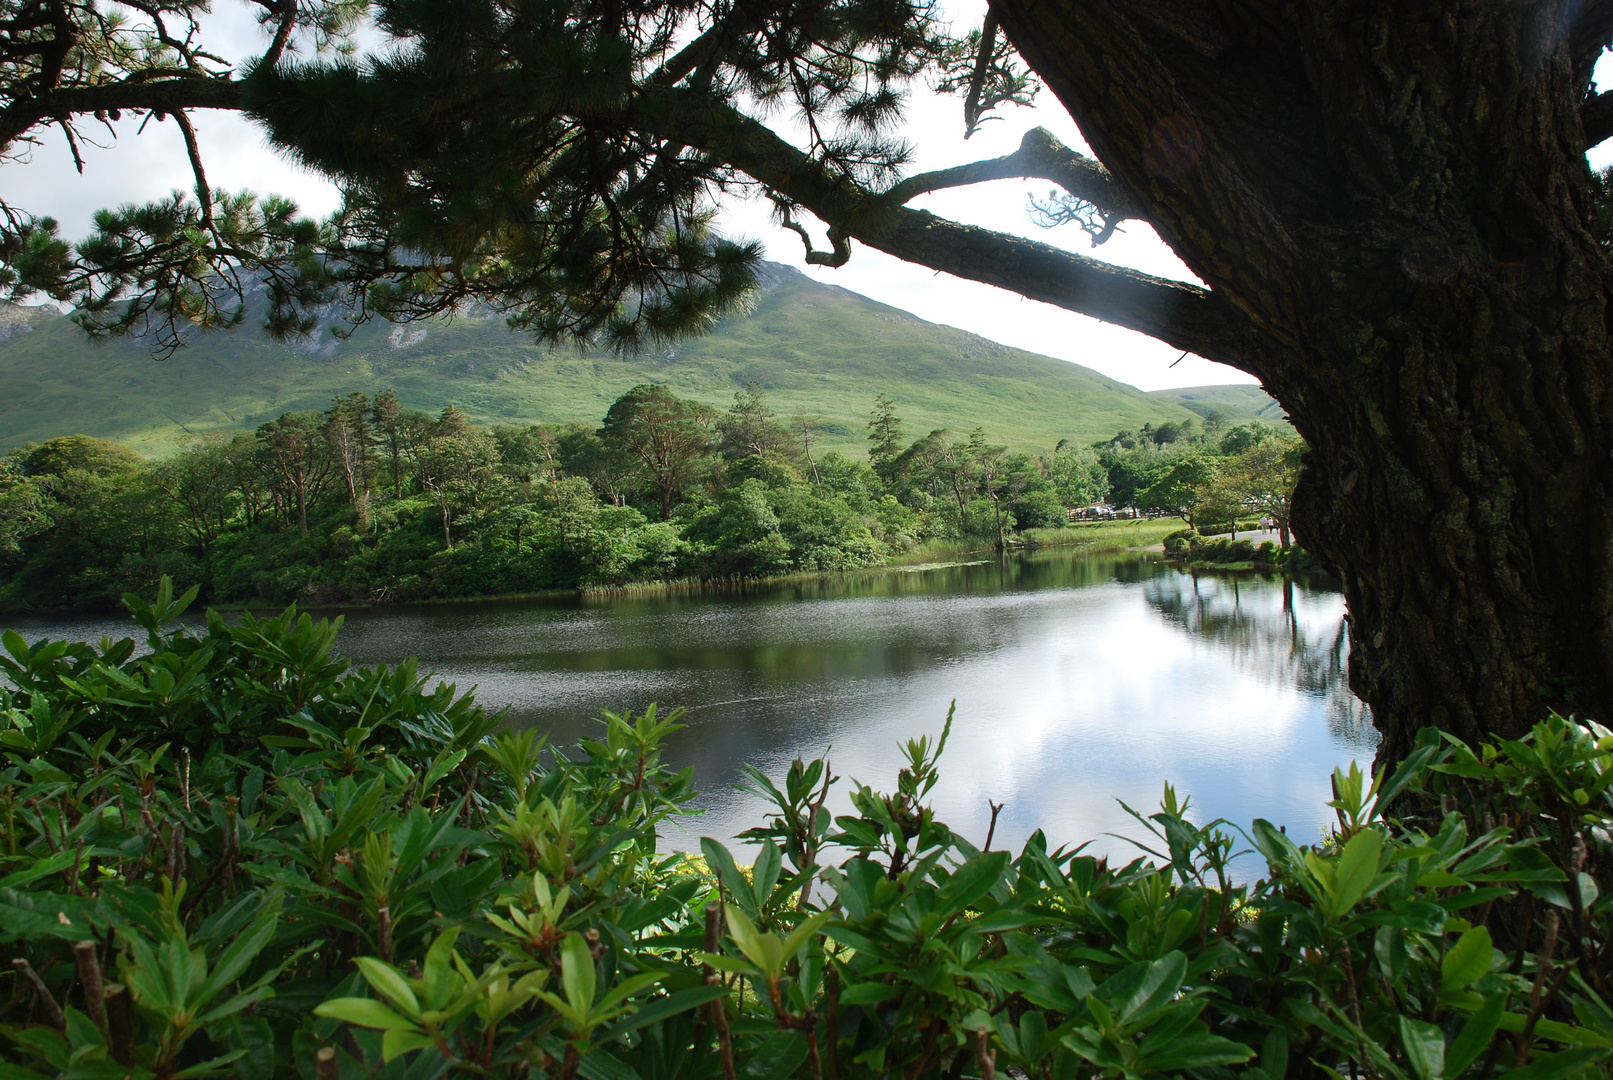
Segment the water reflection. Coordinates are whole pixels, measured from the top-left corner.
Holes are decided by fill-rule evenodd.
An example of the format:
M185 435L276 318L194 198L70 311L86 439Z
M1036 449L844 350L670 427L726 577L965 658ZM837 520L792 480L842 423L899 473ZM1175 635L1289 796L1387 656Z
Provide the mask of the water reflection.
M1372 756L1376 735L1342 677L1347 646L1341 596L1325 589L1261 578L1196 577L1149 558L1088 558L1047 551L1019 559L871 573L717 593L576 598L540 603L482 603L350 611L338 646L361 663L392 662L410 654L492 706L508 708L513 723L541 726L562 744L587 733L600 709L685 706L689 725L669 745L671 759L694 768L707 813L670 843L693 847L699 835L731 836L755 823L762 808L729 788L745 760L779 774L795 756L831 752L837 773L883 787L894 782L898 741L938 731L953 698L958 713L935 799L941 817L981 842L990 800L1007 801L997 836L1015 844L1040 826L1055 844L1096 839L1098 850L1129 851L1103 832L1138 833L1115 800L1150 810L1167 779L1192 797L1201 817L1271 818L1308 839L1323 828L1331 768ZM103 633L107 620L24 627L26 636Z
M1247 575L1205 575L1182 573L1155 577L1144 586L1148 601L1168 622L1187 634L1224 644L1230 660L1251 677L1271 686L1290 688L1326 701L1328 726L1336 739L1367 749L1375 748L1377 739L1368 709L1355 695L1341 691L1347 684L1348 633L1344 619L1328 605L1316 604L1293 579Z

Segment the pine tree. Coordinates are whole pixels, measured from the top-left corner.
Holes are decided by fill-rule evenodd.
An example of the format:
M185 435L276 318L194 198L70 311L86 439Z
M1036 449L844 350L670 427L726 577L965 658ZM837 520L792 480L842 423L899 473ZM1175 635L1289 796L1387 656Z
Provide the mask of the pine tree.
M902 422L895 412L895 402L885 394L876 396L875 405L868 425L870 446L869 453L870 464L888 487L892 485L894 478L894 471L902 451Z

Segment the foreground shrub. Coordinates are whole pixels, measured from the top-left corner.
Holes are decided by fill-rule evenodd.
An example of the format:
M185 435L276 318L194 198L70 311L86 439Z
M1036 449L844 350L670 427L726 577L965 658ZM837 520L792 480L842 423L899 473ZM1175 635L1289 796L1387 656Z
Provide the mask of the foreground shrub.
M831 818L829 764L798 762L780 779L747 769L745 785L775 808L751 833L751 867L709 838L701 861L658 852L658 832L693 796L688 776L662 761L677 716L606 714L597 738L559 751L403 667L353 670L330 654L337 626L295 615L186 629L175 622L186 605L165 586L154 605L128 599L145 641L32 644L5 634L0 828L0 935L10 986L0 989L0 1076L347 1080L475 1075L597 1080L919 1077L1246 1077L1545 1080L1602 1073L1613 1052L1607 864L1613 736L1555 717L1523 739L1470 750L1431 731L1393 774L1335 773L1337 829L1323 844L1302 845L1265 821L1251 825L1245 875L1234 871L1240 834L1222 821L1198 824L1169 787L1159 812L1137 819L1150 853L1123 866L1032 836L1017 856L953 833L927 807L946 737L914 740L892 792L856 786L850 815Z

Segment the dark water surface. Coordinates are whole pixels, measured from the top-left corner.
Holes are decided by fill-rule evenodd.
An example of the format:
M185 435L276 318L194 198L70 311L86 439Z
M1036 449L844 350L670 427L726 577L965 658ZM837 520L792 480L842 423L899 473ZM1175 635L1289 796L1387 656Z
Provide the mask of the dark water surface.
M759 821L760 804L728 788L746 760L778 777L795 756L830 753L837 774L888 789L900 765L899 741L940 730L952 699L958 709L934 801L939 817L981 843L993 801L1006 802L996 836L1015 845L1040 826L1054 845L1097 838L1096 850L1132 851L1102 833L1142 834L1116 800L1146 813L1156 806L1166 780L1192 798L1197 820L1270 818L1304 841L1316 838L1328 820L1329 771L1354 759L1368 766L1377 740L1363 708L1343 684L1347 642L1340 594L1273 578L1191 575L1150 557L1094 558L1053 551L1007 560L868 573L719 594L639 595L348 611L337 646L359 663L394 662L409 655L522 724L539 726L563 744L589 733L600 709L641 709L653 701L690 710L667 752L674 764L693 766L706 812L670 845L692 848L700 835L731 836ZM13 621L26 637L127 635L128 624L109 619Z

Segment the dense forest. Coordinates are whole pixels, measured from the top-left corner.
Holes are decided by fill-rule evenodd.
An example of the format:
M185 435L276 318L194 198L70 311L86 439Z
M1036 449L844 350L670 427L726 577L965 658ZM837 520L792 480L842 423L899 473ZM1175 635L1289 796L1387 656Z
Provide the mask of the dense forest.
M12 609L106 605L127 590L150 589L162 575L199 586L209 601L382 602L684 579L739 579L866 567L930 542L1004 547L1023 529L1064 527L1070 509L1101 503L1180 515L1192 524L1253 512L1285 522L1299 446L1263 424L1173 423L1122 432L1094 447L1063 443L1044 455L1009 452L978 429L965 437L941 429L909 442L893 401L881 395L871 412L867 461L814 451L816 418L776 416L760 388L749 387L724 412L645 384L619 397L601 422L477 428L451 405L435 417L409 410L392 390L340 397L325 412L290 412L250 433L199 438L166 459L150 463L117 444L75 435L21 448L0 459L0 602Z

